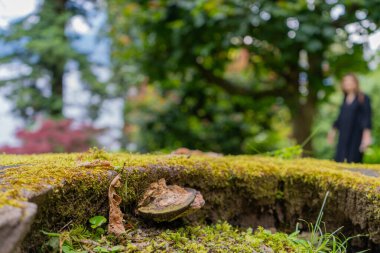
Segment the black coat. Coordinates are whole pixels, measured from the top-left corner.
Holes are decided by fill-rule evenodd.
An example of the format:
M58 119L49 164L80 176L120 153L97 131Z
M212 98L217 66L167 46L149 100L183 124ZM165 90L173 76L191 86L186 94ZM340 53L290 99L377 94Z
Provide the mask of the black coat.
M367 95L363 95L361 99L359 94L350 105L346 103L346 96L340 108L339 115L333 126L339 131L339 137L335 157L335 161L340 162L350 162L361 163L363 158L363 153L359 149L361 142L364 129L371 129L372 125L371 120L371 109L370 100Z

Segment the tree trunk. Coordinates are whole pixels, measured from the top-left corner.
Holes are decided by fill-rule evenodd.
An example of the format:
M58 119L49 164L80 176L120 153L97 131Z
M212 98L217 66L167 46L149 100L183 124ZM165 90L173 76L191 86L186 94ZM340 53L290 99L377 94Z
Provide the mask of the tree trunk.
M52 77L51 83L52 87L51 88L52 91L50 109L50 116L57 118L59 118L63 117L63 104L64 106L63 99L63 84L64 72L61 66L57 66L52 72L52 74L51 79Z
M305 156L311 156L313 151L311 140L312 131L312 127L314 122L314 118L316 113L316 99L312 97L308 97L305 103L297 103L291 110L292 117L293 137L299 145L303 145L304 153Z
M64 104L63 100L64 78L64 70L66 63L66 59L62 59L62 61L56 62L53 66L52 64L50 68L51 74L51 92L52 90L51 99L52 103L50 105L50 116L57 118L63 118L63 108ZM58 18L66 12L66 6L67 0L60 0L55 2L55 6L54 11ZM62 23L61 29L60 31L60 35L64 41L68 42L65 33L65 27L66 23Z
M304 97L301 96L298 90L299 86L299 72L295 73L293 72L290 79L291 83L297 85L293 87L294 100L288 104L292 115L293 135L297 143L303 147L304 151L304 156L313 156L312 139L312 128L317 110L318 96L317 98L318 90L322 88L324 75L322 67L323 59L323 52L318 53L308 54L309 68L307 71L308 81L308 95ZM301 102L300 98L304 98L306 100Z

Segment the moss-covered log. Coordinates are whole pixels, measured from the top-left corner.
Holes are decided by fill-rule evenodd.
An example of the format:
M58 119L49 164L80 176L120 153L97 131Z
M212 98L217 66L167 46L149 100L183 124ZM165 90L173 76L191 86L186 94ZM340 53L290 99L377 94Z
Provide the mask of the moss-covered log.
M149 184L163 177L170 184L175 184L200 190L207 204L198 212L188 217L186 223L213 223L219 220L225 220L235 225L255 228L259 225L266 227L273 227L284 230L293 229L299 218L312 221L316 218L326 191L330 191L331 195L325 210L325 219L329 230L344 225L346 235L361 233L370 235L368 239L357 240L357 244L374 249L380 244L380 179L376 177L380 171L380 166L345 164L309 159L284 160L275 158L252 156L230 156L224 157L156 155L134 155L122 153L108 154L98 151L93 151L86 154L75 154L22 156L0 155L0 166L8 166L0 171L1 192L0 199L0 207L9 206L22 207L22 201L30 201L38 204L38 212L30 232L26 237L23 248L36 248L41 241L41 230L58 231L68 224L83 223L92 215L107 215L107 187L114 174L120 173L125 184L124 191L124 212L134 215L137 202ZM113 166L110 167L99 161L107 161Z

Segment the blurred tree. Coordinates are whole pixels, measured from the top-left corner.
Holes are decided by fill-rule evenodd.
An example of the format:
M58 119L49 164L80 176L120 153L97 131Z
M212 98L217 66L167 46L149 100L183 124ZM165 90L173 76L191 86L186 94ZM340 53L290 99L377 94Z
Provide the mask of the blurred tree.
M126 119L126 127L125 131L131 143L137 144L136 150L143 151L172 150L182 146L194 149L209 150L231 154L264 152L290 145L285 136L290 132L288 128L281 125L281 117L287 118L286 112L280 107L275 106L262 113L263 104L257 105L250 100L242 100L237 97L232 97L228 95L202 83L190 83L178 90L167 91L164 95L156 88L145 83L132 95L128 96L125 109Z
M363 57L363 49L366 45L368 34L376 30L380 15L378 8L379 1L321 1L275 1L207 0L182 1L146 0L138 1L110 0L109 5L109 15L115 18L112 24L111 35L114 39L114 58L122 59L138 67L142 73L150 78L150 83L159 89L164 97L171 90L178 90L180 98L177 109L168 110L166 115L172 117L179 113L187 114L186 118L195 117L199 120L211 117L205 111L205 98L215 107L212 124L221 124L214 119L221 115L229 117L224 110L219 110L222 103L230 103L230 111L246 113L253 109L258 117L257 109L262 110L264 116L274 112L272 105L285 105L290 113L294 137L300 145L311 135L311 129L318 104L327 99L329 94L333 91L331 77L338 76L347 71L367 71L367 63ZM162 115L156 125L165 124L161 128L171 130L159 132L157 138L169 137L178 121L164 123ZM221 139L214 139L205 137L203 141L216 143L223 139L224 131L217 130ZM245 119L240 122L235 122L233 126L240 126L232 131L236 135L241 134L241 126ZM186 101L192 101L196 110L191 110L191 106L186 106ZM254 118L250 123L266 123ZM311 150L310 141L304 148ZM185 107L189 110L186 112L179 110ZM237 142L237 152L242 146ZM203 115L196 112L203 110ZM192 127L187 123L186 129Z
M104 94L104 85L100 83L90 67L94 66L89 61L87 53L76 49L73 44L81 37L72 30L72 17L87 19L91 18L91 13L97 6L97 0L84 0L86 1L73 0L45 1L40 1L36 11L25 17L17 20L5 31L0 32L0 39L3 49L0 53L0 64L16 64L18 68L18 73L0 81L0 86L6 86L9 98L13 101L15 111L25 119L29 119L41 112L53 117L62 118L64 103L63 99L64 93L65 74L73 69L79 70L81 81L88 90L99 95ZM100 107L99 103L90 106Z

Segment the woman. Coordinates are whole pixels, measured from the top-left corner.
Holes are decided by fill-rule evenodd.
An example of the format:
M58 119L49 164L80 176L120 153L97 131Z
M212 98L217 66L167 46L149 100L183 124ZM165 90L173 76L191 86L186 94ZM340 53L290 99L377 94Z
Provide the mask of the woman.
M328 143L333 144L337 130L339 134L337 149L335 156L335 161L340 162L350 162L361 163L362 161L364 152L372 142L371 138L371 129L372 125L370 100L368 96L361 92L358 79L355 74L348 74L343 77L341 84L341 87L344 94L344 100L340 108L339 116L333 125L333 129L328 133Z

